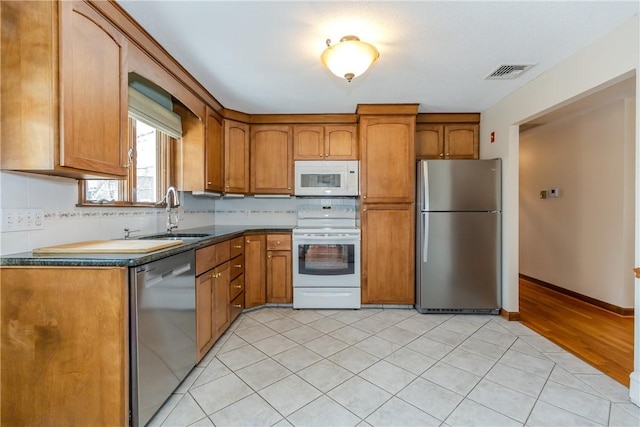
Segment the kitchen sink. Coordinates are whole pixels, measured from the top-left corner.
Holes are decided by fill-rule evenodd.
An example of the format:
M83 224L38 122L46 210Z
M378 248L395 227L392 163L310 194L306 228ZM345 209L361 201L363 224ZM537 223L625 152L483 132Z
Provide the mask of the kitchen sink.
M175 240L196 239L204 238L206 237L210 237L210 234L190 233L165 233L159 234L139 237L138 240Z

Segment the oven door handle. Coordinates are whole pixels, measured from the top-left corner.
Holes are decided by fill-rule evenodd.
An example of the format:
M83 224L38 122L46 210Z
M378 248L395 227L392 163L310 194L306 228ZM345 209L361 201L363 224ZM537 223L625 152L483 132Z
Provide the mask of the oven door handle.
M303 235L293 236L293 242L302 242L310 240L325 240L338 241L355 240L360 241L360 235L338 235L316 234L305 234Z

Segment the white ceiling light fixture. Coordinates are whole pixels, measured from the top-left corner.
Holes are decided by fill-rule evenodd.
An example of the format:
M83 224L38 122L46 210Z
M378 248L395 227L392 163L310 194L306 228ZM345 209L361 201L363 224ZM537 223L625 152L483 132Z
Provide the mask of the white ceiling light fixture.
M330 38L326 40L327 47L321 55L321 62L334 74L339 77L344 78L349 82L354 78L364 73L379 57L379 52L372 44L361 41L357 36L348 35L341 38L340 42L332 46Z

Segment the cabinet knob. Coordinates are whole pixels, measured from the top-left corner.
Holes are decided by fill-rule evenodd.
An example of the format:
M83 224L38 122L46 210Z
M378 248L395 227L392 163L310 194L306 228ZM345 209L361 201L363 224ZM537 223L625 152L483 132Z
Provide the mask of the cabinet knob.
M270 253L267 257L269 260L271 257Z
M207 185L211 185L212 183L213 182L209 181L208 180Z
M225 187L226 188L228 189L229 187L228 183Z
M288 190L291 190L291 187L289 185Z
M362 199L366 199L366 195L361 196L364 198Z
M439 157L444 157L444 155L445 154L441 153L440 152Z
M367 211L367 210L366 206L364 209L363 207L363 211Z
M450 154L451 153L446 153L446 156L449 156Z
M323 154L318 155L322 158L323 156Z
M276 241L276 244L279 245L282 243L280 241Z

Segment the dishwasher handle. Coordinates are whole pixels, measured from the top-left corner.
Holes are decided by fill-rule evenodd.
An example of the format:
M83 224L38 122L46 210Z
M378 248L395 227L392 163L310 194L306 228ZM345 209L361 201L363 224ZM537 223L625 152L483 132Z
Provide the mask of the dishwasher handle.
M191 263L187 263L177 267L173 269L160 274L158 274L144 280L144 287L147 289L157 285L163 281L168 278L177 276L186 272L191 269Z

